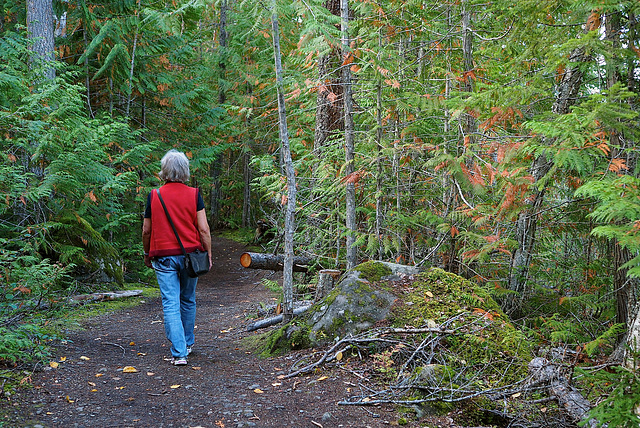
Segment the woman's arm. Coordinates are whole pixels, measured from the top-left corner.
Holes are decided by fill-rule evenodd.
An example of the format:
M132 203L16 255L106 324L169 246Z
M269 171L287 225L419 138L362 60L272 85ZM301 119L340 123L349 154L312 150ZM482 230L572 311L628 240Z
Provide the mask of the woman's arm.
M211 241L210 228L206 217L206 213L204 209L197 211L197 225L200 236L201 243L204 248L208 253L209 257L209 267L213 266L212 265Z
M142 234L142 238L144 253L144 262L147 267L152 267L151 259L149 255L150 247L150 241L151 235L152 223L150 218L144 218L143 223Z

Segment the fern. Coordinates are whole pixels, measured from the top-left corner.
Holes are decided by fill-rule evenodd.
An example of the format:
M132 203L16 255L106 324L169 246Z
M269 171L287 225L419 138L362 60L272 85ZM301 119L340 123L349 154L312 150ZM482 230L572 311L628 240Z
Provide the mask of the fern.
M589 356L593 356L600 351L606 346L610 347L614 345L618 339L621 334L626 330L626 326L623 324L613 324L611 327L595 339L589 342L584 345L584 350Z

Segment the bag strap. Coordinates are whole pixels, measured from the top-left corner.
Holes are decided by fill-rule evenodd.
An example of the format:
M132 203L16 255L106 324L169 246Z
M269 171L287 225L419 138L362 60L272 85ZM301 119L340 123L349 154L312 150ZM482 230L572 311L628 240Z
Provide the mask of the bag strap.
M180 246L184 255L186 256L186 251L181 241L175 226L170 216L164 201L160 193L160 189L156 189L157 194L161 203L163 207L167 218L174 232Z

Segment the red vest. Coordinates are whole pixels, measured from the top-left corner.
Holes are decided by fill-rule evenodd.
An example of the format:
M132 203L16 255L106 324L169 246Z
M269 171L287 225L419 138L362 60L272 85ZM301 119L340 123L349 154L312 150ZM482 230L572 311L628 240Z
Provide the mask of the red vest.
M198 249L203 250L197 225L197 217L196 213L197 205L198 189L190 187L183 183L167 183L160 188L160 192L185 249L187 253L192 252ZM156 257L181 255L182 251L165 213L161 202L155 190L151 194L151 235L149 257Z

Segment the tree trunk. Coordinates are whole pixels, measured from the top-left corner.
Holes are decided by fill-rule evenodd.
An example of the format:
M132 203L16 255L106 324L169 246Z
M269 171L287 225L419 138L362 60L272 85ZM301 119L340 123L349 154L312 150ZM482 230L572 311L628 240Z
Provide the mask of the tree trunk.
M316 120L314 142L314 150L319 152L329 137L333 134L344 129L343 104L343 88L341 84L341 76L337 73L340 68L340 55L336 50L332 50L332 52L319 58L318 61L319 84L317 99ZM340 16L340 0L325 0L324 5L334 16Z
M42 66L42 74L44 79L51 80L55 78L55 70L52 65L46 64L54 61L54 24L52 0L27 0L27 30L28 38L33 42L32 49L33 54L32 61L38 66Z
M247 145L243 154L243 180L244 184L243 189L243 198L242 221L242 227L245 228L249 226L251 218L251 171L250 164L251 156L249 151L250 149L250 145Z
M375 231L378 242L378 261L383 259L384 250L382 240L383 215L382 211L383 203L383 173L382 152L383 148L382 143L383 136L382 121L382 83L379 79L377 83L376 122L377 127L376 138L377 155L376 162L376 194L375 198L376 204Z
M296 186L295 173L290 149L283 84L283 73L281 59L278 18L277 11L277 1L273 0L271 17L277 89L279 124L279 132L282 145L282 153L287 180L287 202L285 216L284 253L283 276L284 308L283 315L286 322L293 317L293 286L294 244L296 193Z
M349 11L348 0L341 0L341 28L342 38L343 60L342 70L344 98L345 136L345 164L346 186L346 227L347 231L346 248L346 262L347 270L354 268L357 264L356 229L355 177L354 176L354 164L355 142L353 112L353 103L350 65L347 59L351 54L350 42L348 33Z
M222 166L223 153L218 153L215 158L210 167L211 186L210 203L210 214L212 226L215 230L220 226L220 216L222 193L220 178L222 171L221 164ZM226 94L224 84L224 80L226 73L226 63L223 58L226 54L227 40L227 1L223 0L220 4L219 31L219 38L218 54L219 58L218 65L219 76L218 101L220 105L226 103Z

